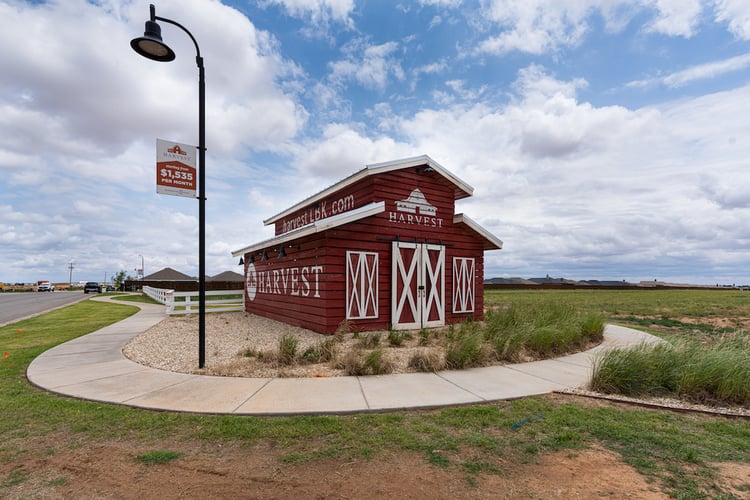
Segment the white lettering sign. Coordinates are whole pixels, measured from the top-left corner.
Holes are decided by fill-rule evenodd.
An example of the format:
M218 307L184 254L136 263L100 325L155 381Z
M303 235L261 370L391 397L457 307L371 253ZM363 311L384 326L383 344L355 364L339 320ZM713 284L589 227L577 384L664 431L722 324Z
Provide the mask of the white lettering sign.
M302 227L328 217L346 212L355 208L355 199L354 195L348 195L332 201L326 200L322 201L317 207L307 209L298 215L292 218L283 221L281 233L285 233Z
M395 212L389 212L389 222L413 225L420 225L433 228L441 228L443 223L443 219L435 217L428 217L421 215L406 214Z
M249 300L253 302L258 294L283 295L320 298L320 275L323 271L323 266L310 266L260 270L258 271L252 263L248 265L246 277L246 286Z

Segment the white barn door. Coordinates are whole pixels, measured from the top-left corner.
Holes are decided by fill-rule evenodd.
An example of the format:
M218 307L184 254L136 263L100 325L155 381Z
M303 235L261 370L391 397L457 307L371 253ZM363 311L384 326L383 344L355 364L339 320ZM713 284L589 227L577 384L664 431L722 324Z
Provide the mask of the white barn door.
M445 246L439 245L399 242L392 242L392 306L391 323L393 328L410 329L443 326L445 322Z

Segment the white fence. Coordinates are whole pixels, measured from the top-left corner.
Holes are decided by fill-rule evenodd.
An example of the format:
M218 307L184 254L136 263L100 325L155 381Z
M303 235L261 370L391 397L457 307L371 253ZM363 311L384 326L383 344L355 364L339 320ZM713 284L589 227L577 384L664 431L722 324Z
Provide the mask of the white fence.
M169 315L196 314L199 312L199 294L197 291L183 292L175 292L174 290L162 289L145 286L143 288L144 294L161 303L166 305L166 312ZM222 290L220 291L206 291L206 312L220 312L243 311L244 307L243 290Z

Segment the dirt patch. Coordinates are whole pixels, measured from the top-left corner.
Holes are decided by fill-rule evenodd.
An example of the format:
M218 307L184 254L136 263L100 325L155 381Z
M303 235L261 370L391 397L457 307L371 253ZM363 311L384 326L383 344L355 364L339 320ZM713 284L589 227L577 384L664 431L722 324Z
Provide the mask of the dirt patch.
M122 441L65 450L50 455L37 450L20 457L12 467L16 477L30 477L3 491L10 498L198 498L311 498L328 499L351 498L401 498L424 499L483 498L634 498L655 499L668 498L612 452L600 449L560 452L540 456L535 464L495 463L498 473L483 473L469 477L460 467L441 468L426 463L422 456L407 452L350 461L324 460L294 465L279 463L277 450L267 444L249 447L236 445L208 447L204 445L172 444L168 448L182 453L181 457L167 464L147 466L136 460L137 455L147 450ZM9 475L8 465L2 465L3 475Z
M750 318L746 317L733 317L729 318L725 317L707 317L703 318L681 317L676 320L686 324L706 324L718 329L719 328L732 328L742 330L750 330Z
M721 483L728 492L739 498L750 499L750 464L732 463L722 463L717 464L718 470L718 474L721 479Z

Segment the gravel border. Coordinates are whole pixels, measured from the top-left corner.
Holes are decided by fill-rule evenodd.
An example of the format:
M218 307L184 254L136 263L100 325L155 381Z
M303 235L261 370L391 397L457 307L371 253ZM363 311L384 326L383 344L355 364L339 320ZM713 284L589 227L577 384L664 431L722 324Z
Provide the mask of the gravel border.
M750 419L750 408L740 407L717 407L692 403L672 398L636 398L615 394L605 394L584 389L564 389L553 392L559 394L571 395L603 400L648 408L668 410L686 413L698 413L735 418Z

